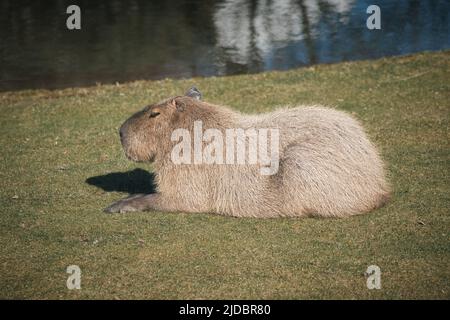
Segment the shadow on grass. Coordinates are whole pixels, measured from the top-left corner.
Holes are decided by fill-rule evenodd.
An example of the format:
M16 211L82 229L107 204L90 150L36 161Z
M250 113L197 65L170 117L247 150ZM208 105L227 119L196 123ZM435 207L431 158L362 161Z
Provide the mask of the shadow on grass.
M88 178L85 182L91 185L93 185L108 192L126 192L130 194L148 194L156 192L155 183L154 181L155 177L153 173L138 168L127 172L117 172Z

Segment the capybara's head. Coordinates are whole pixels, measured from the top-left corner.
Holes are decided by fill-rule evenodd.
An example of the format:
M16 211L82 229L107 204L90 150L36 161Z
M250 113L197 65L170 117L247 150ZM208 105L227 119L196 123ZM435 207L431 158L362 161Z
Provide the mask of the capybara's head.
M183 111L183 109L186 105L186 96L192 99L201 100L201 94L194 86L186 92L185 96L180 96L169 99L161 103L147 106L143 109L133 115L123 123L119 131L121 142L127 157L131 160L140 162L147 161L152 162L164 146L164 142L167 136L170 136L174 121L178 118L178 114Z

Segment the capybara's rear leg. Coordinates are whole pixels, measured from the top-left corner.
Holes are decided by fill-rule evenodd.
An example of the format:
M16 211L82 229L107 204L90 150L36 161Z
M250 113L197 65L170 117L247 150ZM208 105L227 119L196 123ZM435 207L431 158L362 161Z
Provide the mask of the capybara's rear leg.
M108 207L104 209L104 212L111 213L124 213L129 212L144 211L149 209L153 209L155 207L157 198L157 194L136 194L138 195L133 195L126 198L113 203Z

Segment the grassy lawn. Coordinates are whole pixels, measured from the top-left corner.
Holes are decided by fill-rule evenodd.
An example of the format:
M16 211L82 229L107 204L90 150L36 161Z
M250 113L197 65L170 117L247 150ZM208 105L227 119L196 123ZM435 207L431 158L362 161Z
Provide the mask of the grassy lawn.
M450 298L450 51L371 61L324 65L290 71L217 78L151 81L52 91L43 90L0 93L1 200L0 217L0 298L55 298L59 299L100 298L163 298L244 298L304 299L327 298L361 299ZM131 163L124 157L116 130L128 116L146 104L179 94L195 83L200 88L206 101L231 106L244 112L265 112L281 105L306 104L325 104L353 113L362 121L370 137L379 147L386 162L393 189L393 199L387 206L370 214L343 219L238 219L205 214L180 214L155 212L107 215L101 209L130 192L150 191L151 165ZM364 271L373 263L381 268L382 290L367 290ZM82 268L81 290L68 290L66 267L74 264Z

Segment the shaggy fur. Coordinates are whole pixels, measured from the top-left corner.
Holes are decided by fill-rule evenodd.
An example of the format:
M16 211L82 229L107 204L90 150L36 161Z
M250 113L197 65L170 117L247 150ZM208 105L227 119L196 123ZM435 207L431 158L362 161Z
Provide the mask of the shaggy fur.
M115 203L105 210L109 212L123 212L147 210L195 212L207 212L238 217L301 217L306 216L341 217L368 212L385 204L389 197L389 188L385 178L383 164L375 147L368 139L361 125L347 113L319 106L303 106L281 109L271 113L258 115L244 115L225 107L209 104L199 100L200 94L194 95L190 89L188 96L179 96L159 104L146 107L126 121L121 128L121 140L126 154L131 161L153 161L157 179L158 193L149 195L135 195ZM173 129L184 128L192 131L195 120L203 120L203 129L216 128L222 131L228 128L278 128L280 133L280 164L278 172L273 175L260 175L259 165L225 165L209 164L175 165L170 158L171 150L176 143L170 140Z

